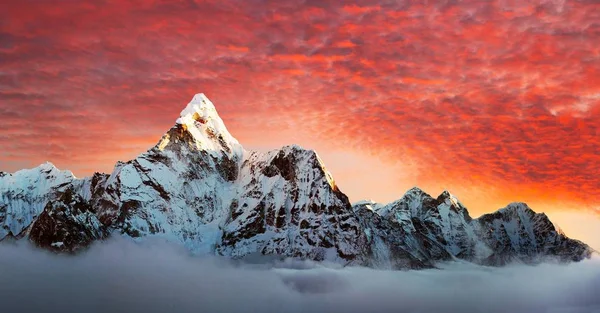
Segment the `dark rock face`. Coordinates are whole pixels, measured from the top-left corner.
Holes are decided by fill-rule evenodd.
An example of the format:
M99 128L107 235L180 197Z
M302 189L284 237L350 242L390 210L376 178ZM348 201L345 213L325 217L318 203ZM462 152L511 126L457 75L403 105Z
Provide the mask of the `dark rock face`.
M270 172L276 173L283 177L285 180L290 181L294 180L296 175L295 168L294 164L296 163L295 154L292 153L286 154L285 151L280 151L273 159L268 167L266 167L270 169Z
M73 252L79 249L86 247L94 241L106 238L108 234L103 224L99 221L93 208L90 204L78 195L71 189L67 189L57 200L48 202L44 210L33 224L28 239L40 247L59 252Z
M4 224L6 220L7 206L7 204L3 204L1 205L0 206L0 224Z

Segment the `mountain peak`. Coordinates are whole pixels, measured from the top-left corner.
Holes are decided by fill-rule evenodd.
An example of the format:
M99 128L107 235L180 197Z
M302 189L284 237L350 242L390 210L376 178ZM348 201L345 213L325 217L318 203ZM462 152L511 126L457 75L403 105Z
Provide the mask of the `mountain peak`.
M46 162L41 164L37 167L41 170L49 171L53 170L57 170L56 166L52 163L48 161Z
M196 120L202 117L208 118L210 116L214 116L218 117L214 104L202 93L197 93L187 105L180 113L180 117L177 121L178 124L183 124L190 121L188 119L192 119ZM195 118L194 115L198 115Z
M443 190L443 192L439 195L446 198L453 197L453 195L447 190Z
M241 159L243 153L243 149L239 142L230 134L212 102L202 93L197 93L181 112L179 117L176 121L175 127L187 132L192 136L190 144L195 145L196 149L211 152L215 152L219 153L224 152L228 155L235 156ZM161 150L165 148L173 138L167 134L158 145Z
M425 194L427 193L420 188L416 186L415 186L405 192L405 194Z
M352 204L353 207L365 205L377 205L378 203L371 199L362 199L364 200L360 200Z
M508 204L505 208L500 209L499 211L508 212L531 212L535 214L536 214L526 203L522 202L513 202Z
M405 194L398 200L396 201L411 201L411 199L419 199L423 197L431 197L429 194L420 188L415 186L405 192Z
M202 125L209 127L220 133L218 134L226 134L231 136L227 130L214 105L203 93L197 93L192 99L182 111L181 110L180 116L176 121L177 124L186 126L191 129L196 128Z
M452 205L459 206L459 202L460 203L456 197L447 190L444 190L438 197L438 199L446 201L446 199L450 201Z

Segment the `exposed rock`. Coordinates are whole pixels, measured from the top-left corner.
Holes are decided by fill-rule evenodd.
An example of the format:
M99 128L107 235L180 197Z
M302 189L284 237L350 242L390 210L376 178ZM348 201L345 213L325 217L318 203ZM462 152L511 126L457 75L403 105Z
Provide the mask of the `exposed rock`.
M32 225L29 235L29 240L33 242L40 247L59 252L73 252L79 249L86 247L94 241L106 238L108 234L104 226L98 219L91 205L85 200L71 189L67 189L57 200L48 202L44 210Z

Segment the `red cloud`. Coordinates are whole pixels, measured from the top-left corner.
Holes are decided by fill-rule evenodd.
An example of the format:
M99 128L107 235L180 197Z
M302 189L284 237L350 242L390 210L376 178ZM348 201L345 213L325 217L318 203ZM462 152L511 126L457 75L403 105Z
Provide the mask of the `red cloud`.
M418 179L413 184L501 186L507 198L575 199L579 203L597 204L600 197L600 47L600 4L591 1L547 2L474 1L438 4L377 5L378 1L271 1L262 8L246 2L211 1L167 2L156 1L62 2L13 1L0 10L0 126L0 170L11 171L48 160L83 175L94 169L109 171L116 160L130 158L153 144L170 127L181 108L195 92L205 92L213 100L235 136L252 147L271 148L296 141L311 146L365 150L385 160L414 160Z

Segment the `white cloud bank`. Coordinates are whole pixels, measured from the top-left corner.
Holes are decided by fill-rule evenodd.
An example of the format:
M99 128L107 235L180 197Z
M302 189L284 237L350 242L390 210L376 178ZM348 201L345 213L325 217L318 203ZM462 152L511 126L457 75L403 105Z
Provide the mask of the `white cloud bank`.
M0 244L0 307L2 312L247 312L416 312L522 312L577 313L600 312L600 260L596 259L569 265L546 264L538 266L515 266L504 268L487 268L464 264L447 264L443 270L407 271L381 271L363 268L337 268L299 262L290 262L267 265L237 264L217 257L205 258L191 257L182 250L164 243L148 243L141 245L124 240L115 240L92 247L87 253L77 256L58 256L23 245Z

